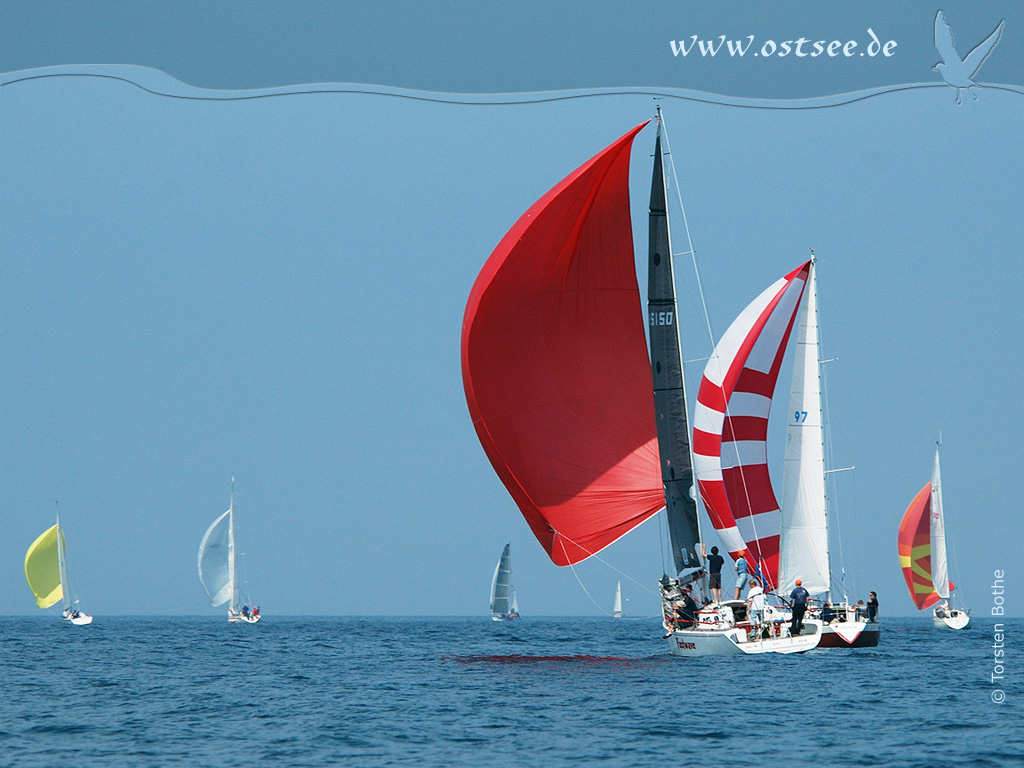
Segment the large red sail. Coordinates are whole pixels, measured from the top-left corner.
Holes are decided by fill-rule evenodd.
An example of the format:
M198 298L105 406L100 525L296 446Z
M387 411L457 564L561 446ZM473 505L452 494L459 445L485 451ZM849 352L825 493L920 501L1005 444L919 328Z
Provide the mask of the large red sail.
M641 124L576 170L534 204L505 235L485 264L470 293L462 330L462 371L469 410L485 452L535 534L556 565L574 564L601 550L665 506L660 474L651 376L635 269L628 185L630 149Z
M934 588L931 570L930 514L931 510L931 483L927 483L915 497L906 511L901 522L898 535L898 549L899 559L911 598L920 611L935 604L940 598Z
M711 521L734 559L745 548L770 587L775 587L777 579L781 516L768 472L767 455L767 429L772 397L810 268L809 261L769 287L744 310L721 338L707 365L698 392L693 431L694 462L698 487Z

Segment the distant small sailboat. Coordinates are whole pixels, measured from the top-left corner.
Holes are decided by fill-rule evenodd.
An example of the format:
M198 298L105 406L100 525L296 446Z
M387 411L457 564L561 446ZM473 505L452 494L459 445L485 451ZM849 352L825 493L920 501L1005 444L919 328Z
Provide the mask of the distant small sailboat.
M916 496L904 514L898 533L898 552L905 579L912 599L920 611L933 606L933 623L936 628L965 629L970 625L970 610L952 608L949 601L955 586L949 581L945 539L939 457L939 450L937 445L935 456L932 479Z
M47 608L62 600L63 606L62 619L78 626L91 624L94 618L78 609L78 601L73 599L67 572L64 535L60 523L58 509L56 524L48 529L35 540L27 551L24 566L27 581L39 608Z
M613 608L613 614L614 618L623 618L621 586L621 581L617 583L616 593Z
M207 530L200 544L198 555L199 577L214 607L228 603L228 619L230 623L244 622L254 624L261 619L258 606L252 610L240 598L237 580L234 529L233 482L229 510L217 518Z
M492 579L490 602L490 608L493 621L500 621L518 619L519 615L517 600L514 588L511 583L511 565L510 544L506 544L503 550Z

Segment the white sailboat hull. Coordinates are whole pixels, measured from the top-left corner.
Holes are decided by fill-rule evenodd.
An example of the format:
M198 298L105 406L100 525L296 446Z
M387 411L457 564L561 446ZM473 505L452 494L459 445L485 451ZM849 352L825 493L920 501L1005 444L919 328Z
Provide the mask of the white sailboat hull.
M820 621L808 620L804 622L805 633L794 637L784 633L789 632L781 624L772 631L781 631L784 636L773 636L767 639L749 639L747 630L737 627L724 630L710 629L683 629L672 631L668 637L670 653L675 656L687 657L700 656L757 654L764 653L799 653L808 651L818 647L822 637L822 626Z
M228 616L229 623L236 623L240 622L245 623L254 624L259 622L261 616L255 616L251 614L247 615L231 611L229 611Z
M78 613L80 614L74 617L65 616L61 617L63 621L67 621L76 626L82 626L90 624L93 622L93 616L82 613Z
M936 629L950 629L957 630L966 629L970 624L970 614L965 611L954 610L944 616L940 616L933 611L933 624Z

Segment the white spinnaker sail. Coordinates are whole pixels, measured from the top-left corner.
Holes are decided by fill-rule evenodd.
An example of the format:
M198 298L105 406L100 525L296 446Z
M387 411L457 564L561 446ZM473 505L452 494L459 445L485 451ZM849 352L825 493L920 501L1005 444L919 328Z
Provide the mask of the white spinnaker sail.
M793 589L797 578L802 579L802 586L813 594L827 593L830 588L830 577L824 470L821 394L818 342L818 319L816 295L815 270L812 262L798 320L784 464L780 553L780 590L786 595Z
M943 599L949 599L949 584L942 499L939 458L939 451L937 446L931 483L930 530L931 560L931 569L933 585L938 596Z
M506 544L495 570L492 581L490 607L493 614L507 614L509 609L510 583L511 579L510 544Z
M213 606L219 606L234 599L235 586L234 559L234 547L232 525L232 509L230 509L215 520L206 532L201 542L198 555L198 564L199 576Z

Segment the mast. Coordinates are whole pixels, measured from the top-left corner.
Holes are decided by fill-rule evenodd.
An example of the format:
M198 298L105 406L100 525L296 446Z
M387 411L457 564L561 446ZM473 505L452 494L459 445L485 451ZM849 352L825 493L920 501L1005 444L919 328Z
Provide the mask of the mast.
M71 599L69 585L67 579L63 532L60 526L59 515L59 505L55 501L56 507L56 531L58 562L58 570L62 593L62 602L64 610L68 610L71 606Z
M677 577L702 565L695 549L700 533L696 502L691 492L694 486L686 402L671 244L668 219L662 145L662 121L659 107L657 117L658 129L655 146L649 214L648 315L650 352L660 462L672 554Z
M228 564L229 586L231 600L229 610L234 611L238 611L238 595L236 578L235 557L234 522L233 505L233 485L234 481L232 477L229 513L228 546Z
M814 595L830 592L830 572L827 524L827 504L824 479L824 457L815 261L812 255L798 320L784 462L783 493L781 511L779 590L785 594L794 589L797 577L802 580L804 588Z
M932 581L936 592L941 599L949 599L949 583L944 524L939 458L939 447L937 443L931 486L930 535Z

